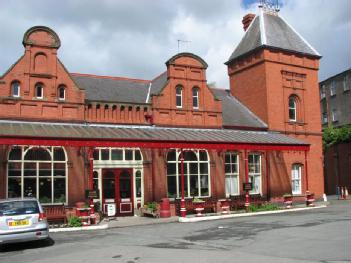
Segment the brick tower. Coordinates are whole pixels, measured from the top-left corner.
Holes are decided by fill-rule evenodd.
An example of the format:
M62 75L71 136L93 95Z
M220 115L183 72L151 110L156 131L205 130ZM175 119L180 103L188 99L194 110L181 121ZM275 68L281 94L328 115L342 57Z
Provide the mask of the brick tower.
M258 15L248 14L243 19L245 34L227 62L231 93L266 123L270 131L278 131L310 143L310 150L302 161L292 153L283 152L279 157L272 157L272 166L284 163L276 159L282 158L288 164L284 167L277 169L279 173L283 172L288 176L294 176L289 166L301 162L303 180L302 191L312 191L320 196L324 193L322 161L322 143L318 83L318 74L320 54L290 25L279 14L279 10L263 5L259 7Z

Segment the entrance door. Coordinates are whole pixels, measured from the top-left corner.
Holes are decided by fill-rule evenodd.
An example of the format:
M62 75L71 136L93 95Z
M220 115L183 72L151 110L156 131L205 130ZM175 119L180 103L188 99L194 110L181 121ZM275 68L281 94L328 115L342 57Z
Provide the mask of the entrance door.
M103 195L103 203L105 204L109 202L114 201L116 206L116 216L132 216L134 213L134 206L133 208L134 201L132 169L128 168L124 169L117 169L103 169L102 173L103 175L103 185L102 189Z

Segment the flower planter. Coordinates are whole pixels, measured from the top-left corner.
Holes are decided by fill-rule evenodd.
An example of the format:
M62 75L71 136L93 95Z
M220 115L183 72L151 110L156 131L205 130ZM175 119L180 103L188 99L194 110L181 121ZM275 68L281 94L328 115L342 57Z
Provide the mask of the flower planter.
M80 216L89 216L90 214L90 208L77 208L77 213L78 211L77 215Z
M285 208L290 209L292 207L293 197L292 195L285 195L284 197L283 195L284 200Z
M203 201L195 201L197 202L193 202L195 213L197 217L199 217L203 216L204 207L204 203L206 202Z
M223 214L228 214L230 209L229 200L227 199L219 199L218 201L220 202L221 212Z
M315 193L306 192L306 206L314 206L314 200L315 202L314 194Z

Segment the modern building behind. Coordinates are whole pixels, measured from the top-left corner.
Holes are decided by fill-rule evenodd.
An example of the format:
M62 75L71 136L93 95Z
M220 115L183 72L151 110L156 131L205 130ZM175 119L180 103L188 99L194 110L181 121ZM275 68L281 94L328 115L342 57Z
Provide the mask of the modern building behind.
M319 85L320 93L321 112L322 116L321 115L322 124L323 128L329 127L340 127L344 125L351 124L351 69L348 69L323 81L321 81Z

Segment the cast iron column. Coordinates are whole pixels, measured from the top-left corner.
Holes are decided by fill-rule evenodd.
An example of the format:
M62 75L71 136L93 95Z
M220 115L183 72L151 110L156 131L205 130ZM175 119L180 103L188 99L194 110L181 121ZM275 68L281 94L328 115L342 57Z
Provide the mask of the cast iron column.
M246 183L249 183L248 168L248 157L247 150L245 150L245 154L244 158L245 162L245 179ZM247 212L250 204L249 195L249 190L246 190L245 197L245 206Z
M184 159L183 150L182 148L180 153L181 169L181 195L180 212L180 216L182 217L186 217L186 211L184 195Z

